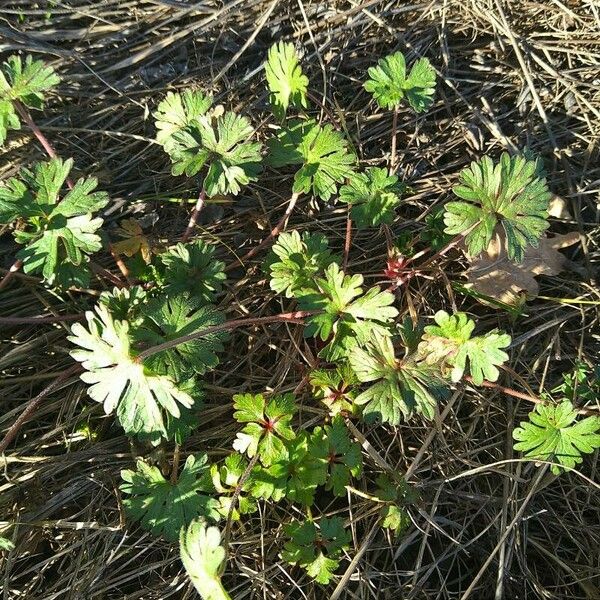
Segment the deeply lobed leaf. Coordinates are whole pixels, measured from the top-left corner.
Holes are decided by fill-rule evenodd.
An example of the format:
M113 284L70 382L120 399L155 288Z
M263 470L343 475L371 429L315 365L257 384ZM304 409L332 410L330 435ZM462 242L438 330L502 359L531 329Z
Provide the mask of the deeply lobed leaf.
M403 191L403 186L399 184L397 176L388 174L386 169L375 167L367 169L364 173L353 173L350 177L348 183L340 188L340 200L351 205L351 218L356 224L359 230L384 224L392 224L395 209L400 203L399 194Z
M124 482L120 487L123 494L123 506L131 518L142 523L143 527L158 536L164 536L167 540L174 541L178 539L182 528L187 528L195 518L202 517L216 521L221 517L217 511L218 502L208 494L211 490L208 472L207 456L203 454L198 456L190 455L187 459L176 483L172 483L164 478L158 467L149 465L138 459L136 470L123 470L120 475Z
M104 305L98 305L94 312L86 312L87 328L78 322L71 327L71 334L67 339L78 347L70 352L71 356L87 370L80 377L88 386L88 395L97 402L102 403L106 414L116 411L117 417L128 435L166 433L164 410L175 417L180 417L180 406L191 407L194 401L189 394L178 387L169 376L152 372L136 359L136 355L131 346L128 322L115 320Z
M307 571L309 575L319 583L328 584L339 565L339 561L343 552L349 545L351 538L348 532L344 529L343 520L339 517L323 517L320 521L318 530L313 521L293 522L286 526L285 530L291 539L285 543L282 558L287 562L293 565L298 565Z
M271 278L270 283L270 288L279 293L283 293L287 298L296 297L304 293L313 286L315 276L322 273L335 259L328 247L328 240L322 235L305 233L301 235L296 231L281 233L272 248L272 256L268 263Z
M445 232L449 234L465 234L465 241L470 255L478 255L488 247L497 228L501 226L506 236L508 258L516 262L523 262L527 246L537 247L542 234L548 227L548 208L551 196L545 179L540 177L537 162L521 156L512 157L507 153L503 153L497 165L487 156L460 172L459 184L454 188L454 192L462 201L449 202L445 207Z
M318 355L332 361L344 357L359 343L366 343L373 332L386 333L386 327L399 313L393 305L394 295L375 286L363 294L363 279L361 275L348 276L341 271L337 263L332 263L325 271L325 277L315 279L315 290L299 296L299 305L302 310L318 311L318 313L307 318L304 336L309 337L317 337L329 343Z
M61 81L52 68L45 65L43 61L34 60L32 56L28 55L24 62L19 55L11 55L3 65L0 74L0 98L11 101L18 100L30 108L41 109L43 105L44 97L43 93L57 85Z
M327 202L337 190L337 186L352 174L352 168L356 161L355 155L349 151L347 140L329 124L322 127L312 120L306 121L295 120L281 130L276 137L271 139L268 144L270 152L269 161L272 166L301 165L299 170L295 173L293 189L294 193L308 193L312 190L314 195Z
M404 56L400 51L378 60L377 66L369 68L368 73L370 78L364 83L364 88L371 93L380 107L390 109L398 107L404 97L415 112L424 112L432 105L436 79L435 72L427 58L417 59L407 77L406 72L406 62Z
M509 356L502 350L510 345L511 339L508 335L495 330L480 336L471 336L476 324L464 313L458 313L450 315L444 311L438 311L434 317L436 325L425 326L422 341L419 346L419 354L428 365L440 364L443 370L449 367L451 380L455 382L459 382L468 368L474 385L481 385L484 380L496 381L499 375L498 366L507 361Z
M93 178L81 179L61 198L63 187L73 164L72 160L53 159L36 165L33 171L23 169L19 178L12 178L0 188L0 223L10 223L20 218L24 223L14 231L15 241L26 246L17 253L17 257L23 261L23 268L26 273L41 273L48 284L67 287L71 285L87 286L89 282L89 273L87 266L89 255L99 251L103 245L97 232L104 221L100 218L93 218L92 214L108 204L108 195L104 192L96 192L97 181Z
M537 404L533 411L529 413L529 422L520 422L520 427L514 428L513 437L517 442L514 446L515 450L523 451L526 457L534 460L559 461L551 467L552 473L559 475L565 468L572 469L583 461L582 454L591 453L600 448L600 416L591 416L577 421L577 412L569 400L565 400L559 404Z
M270 101L274 115L279 119L283 119L290 104L296 107L308 108L307 96L308 78L303 74L296 51L292 43L280 41L272 46L268 52L268 59L265 65L265 73L270 93Z

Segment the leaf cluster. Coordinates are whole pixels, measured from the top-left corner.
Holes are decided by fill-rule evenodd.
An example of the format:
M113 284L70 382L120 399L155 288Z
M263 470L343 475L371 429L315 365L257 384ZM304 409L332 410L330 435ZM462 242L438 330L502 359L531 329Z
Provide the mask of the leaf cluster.
M498 227L502 227L506 238L508 258L518 263L523 261L527 246L537 247L541 237L549 225L547 218L551 194L544 178L540 175L537 161L503 153L498 164L486 156L461 171L458 184L453 191L461 200L447 203L445 207L445 232L452 235L461 234L465 236L465 243L470 254L475 256L485 251Z
M98 181L93 178L80 179L63 196L63 189L73 164L72 160L53 159L46 162L38 163L33 170L23 169L18 177L11 178L0 186L0 224L15 224L14 235L16 241L24 246L16 255L23 261L23 268L26 273L40 273L48 284L66 287L73 285L84 287L88 285L90 277L88 266L89 256L102 248L102 242L98 231L104 220L92 215L108 205L108 195L104 192L95 191Z
M369 78L364 85L365 90L370 92L380 107L389 109L397 108L404 98L416 113L425 111L432 105L436 78L434 69L427 58L421 58L416 61L407 75L405 56L400 51L379 60L377 65L368 69Z
M34 60L29 54L24 61L17 55L12 55L4 62L0 71L0 146L4 144L8 130L19 130L21 126L20 117L15 104L20 103L28 108L43 109L44 93L54 87L60 82L60 78L56 75L52 67L47 66L41 61Z

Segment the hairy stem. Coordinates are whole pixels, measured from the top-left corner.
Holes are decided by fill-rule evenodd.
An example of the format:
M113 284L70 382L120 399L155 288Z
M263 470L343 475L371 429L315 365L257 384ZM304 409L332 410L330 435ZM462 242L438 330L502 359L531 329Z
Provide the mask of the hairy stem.
M179 345L217 332L233 330L239 327L248 326L264 325L272 323L287 322L303 324L305 317L315 314L314 311L294 311L296 312L285 313L269 316L231 320L224 323L206 328L201 331L176 338L162 343L147 349L142 352L137 356L136 361L141 362L145 359L157 353Z
M257 452L252 458L245 470L239 479L231 499L230 505L227 516L225 531L223 537L223 546L227 553L230 535L233 511L234 511L243 487L250 475L252 470L258 461L259 453Z
M394 107L392 122L391 152L390 163L390 174L394 174L396 162L397 134L398 110L398 106Z
M351 207L349 204L348 208L348 212L346 224L346 228L344 248L343 266L343 270L346 271L348 263L351 244L352 232Z
M507 395L536 404L545 404L544 400L535 396L507 387L497 383L484 380L479 387L483 387L497 390ZM596 410L585 408L577 409L577 414L588 415L599 415L598 411ZM473 381L470 375L463 378L470 383Z
M187 227L182 236L182 242L187 242L189 238L194 231L198 217L205 204L206 193L203 187L200 192L195 206L190 217Z
M289 200L285 213L266 238L240 258L226 267L226 271L236 267L238 264L242 264L247 260L251 258L284 230L288 220L291 215L299 197L299 193L293 193Z
M15 100L13 104L20 116L27 125L38 140L50 158L57 158L56 151L51 143L35 123L26 107L20 102ZM23 264L23 260L17 259L10 268L9 271L0 282L0 290L2 290L11 280L15 272L19 271ZM69 189L73 189L74 185L71 179L67 177L66 182Z

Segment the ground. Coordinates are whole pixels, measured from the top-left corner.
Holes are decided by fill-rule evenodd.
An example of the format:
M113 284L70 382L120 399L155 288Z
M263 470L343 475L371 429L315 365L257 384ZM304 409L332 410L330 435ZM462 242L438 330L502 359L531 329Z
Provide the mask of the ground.
M387 166L393 116L376 107L362 87L369 66L396 49L410 57L427 56L439 71L435 105L424 117L403 108L398 115L398 173L411 188L391 230L395 236L418 232L424 215L447 200L460 170L481 155L526 148L543 159L551 190L565 201L566 213L552 219L552 233L579 232L583 241L567 250L569 264L560 275L540 278L540 293L516 316L484 306L455 290L466 264L452 253L428 276L415 278L396 295L401 313L431 315L439 308L455 306L476 316L482 328L502 327L513 337L510 366L500 382L533 397L556 386L577 361L598 365L598 209L600 173L600 7L590 0L451 0L411 3L394 0L315 2L233 0L229 3L146 0L69 1L61 2L4 1L0 21L0 52L30 53L50 63L63 79L44 111L33 116L60 156L74 158L78 173L97 176L112 200L105 214L109 235L123 217L138 217L153 241L176 241L185 228L198 181L171 175L167 157L155 140L152 112L168 90L202 89L213 92L219 103L249 116L257 127L267 113L262 67L269 45L280 39L292 40L302 52L315 106L322 106L322 120L338 123L351 139L363 165ZM279 558L278 529L294 509L266 504L234 534L224 581L233 598L454 599L458 598L600 598L600 503L597 456L588 457L579 471L556 477L513 452L511 433L533 405L498 390L459 386L432 422L418 419L397 427L357 425L362 433L365 461L405 473L420 497L409 509L412 525L398 540L382 531L370 501L353 495L343 502L353 539L336 579L327 588L314 583ZM47 394L6 450L0 488L0 515L17 547L1 564L5 599L158 599L195 597L174 545L154 537L124 517L118 489L121 469L133 467L134 455L148 449L133 448L114 421L86 396L85 386L74 376L66 378ZM73 364L66 335L70 323L11 323L5 318L80 313L89 308L100 291L113 285L100 274L89 293L56 293L21 275L0 292L1 436L5 435L32 399ZM231 395L245 390L294 390L307 370L301 327L286 324L235 330L218 369L209 377L203 422L183 447L184 454L206 450L213 459L224 456L238 429L231 417ZM228 262L260 241L281 216L289 193L288 181L274 177L202 211L198 234L217 243L220 257ZM232 269L221 304L230 319L271 314L291 309L268 288L259 255L244 268ZM346 208L305 199L300 201L287 227L324 232L338 251L344 249ZM383 230L355 234L349 264L373 283L382 278L388 250ZM45 155L26 127L2 151L0 170L3 179ZM10 268L16 248L9 234L0 237L2 268ZM306 389L302 394L302 418L308 422L317 405ZM113 258L106 252L98 261L118 277ZM341 507L338 500L319 509L332 515Z

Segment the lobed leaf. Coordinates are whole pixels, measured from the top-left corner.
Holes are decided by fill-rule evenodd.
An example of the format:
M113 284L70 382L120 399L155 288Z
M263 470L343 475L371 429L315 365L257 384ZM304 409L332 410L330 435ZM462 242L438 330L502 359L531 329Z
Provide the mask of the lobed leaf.
M558 461L559 464L552 465L551 469L554 474L558 475L565 469L572 469L583 461L582 454L589 454L600 448L600 416L591 416L578 421L577 412L569 400L565 400L559 404L537 404L533 411L529 413L529 422L520 422L520 427L514 428L513 437L517 442L514 448L525 453L525 457L535 460Z
M468 252L474 257L487 249L498 227L502 227L506 237L508 258L518 263L523 261L527 246L537 247L542 234L549 226L547 219L551 194L544 179L540 177L537 161L520 156L512 157L507 153L503 153L497 165L487 156L480 161L474 162L460 173L459 184L454 189L454 194L463 200L446 204L444 219L447 234L464 234Z
M207 527L202 520L191 522L188 528L182 531L180 537L180 553L182 562L189 577L203 600L232 600L221 584L220 574L224 567L226 560L226 550L221 544L221 535L217 527Z
M157 536L162 536L169 541L178 540L181 528L187 528L196 517L204 517L215 521L220 518L217 501L208 495L211 490L210 481L207 477L208 471L207 456L203 454L198 456L190 455L187 459L176 483L172 483L164 478L158 467L149 465L138 459L136 470L123 470L120 475L124 482L120 487L123 496L123 505L127 514L135 521L140 521L143 527Z
M168 375L154 373L137 360L132 348L128 322L115 320L104 305L98 305L94 312L86 312L87 328L78 322L71 327L71 335L67 339L78 347L70 352L71 356L83 366L86 371L80 377L88 386L88 395L97 402L102 403L106 414L116 411L117 417L128 435L161 433L166 436L164 410L175 417L180 417L180 406L191 407L194 401L189 394L178 387Z
M404 55L399 51L393 54L378 60L377 65L368 69L369 78L364 85L365 90L371 93L380 107L390 109L398 107L404 97L415 112L424 112L432 105L436 78L434 69L427 58L417 59L407 77L406 70L406 63Z
M270 93L270 101L274 115L279 119L283 119L290 104L296 107L308 108L307 96L308 78L304 75L300 66L298 57L293 44L281 41L271 46L268 52L268 59L265 65L265 73Z

